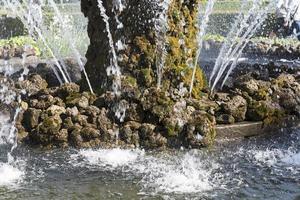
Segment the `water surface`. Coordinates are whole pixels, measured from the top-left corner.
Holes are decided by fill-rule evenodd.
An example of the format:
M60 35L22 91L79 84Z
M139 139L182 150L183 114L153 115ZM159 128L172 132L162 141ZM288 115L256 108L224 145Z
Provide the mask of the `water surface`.
M6 152L5 144L0 147L1 154L0 171L0 199L271 199L300 199L300 130L294 129L276 135L237 141L223 142L211 149L197 150L173 150L162 152L140 150L102 149L68 150L40 151L26 147L20 147L14 152L17 160L13 165L5 164Z

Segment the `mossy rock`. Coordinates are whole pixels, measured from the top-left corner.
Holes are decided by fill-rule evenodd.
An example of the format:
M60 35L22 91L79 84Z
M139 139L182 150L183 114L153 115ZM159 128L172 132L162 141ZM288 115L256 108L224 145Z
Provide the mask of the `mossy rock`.
M251 121L263 121L267 124L275 123L279 121L285 116L285 112L284 111L277 103L268 101L255 101L255 100L248 106L247 115L247 119Z

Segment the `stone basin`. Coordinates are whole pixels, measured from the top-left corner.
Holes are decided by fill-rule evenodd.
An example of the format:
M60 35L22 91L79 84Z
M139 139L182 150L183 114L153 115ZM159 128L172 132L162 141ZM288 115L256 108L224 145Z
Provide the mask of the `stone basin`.
M281 129L286 128L295 128L300 127L300 121L289 118L287 118L277 125L272 124L271 126L267 126L262 122L247 122L247 121L230 125L217 125L216 130L217 133L216 140L225 139L232 139L246 137L251 137L264 135L269 134L280 131Z

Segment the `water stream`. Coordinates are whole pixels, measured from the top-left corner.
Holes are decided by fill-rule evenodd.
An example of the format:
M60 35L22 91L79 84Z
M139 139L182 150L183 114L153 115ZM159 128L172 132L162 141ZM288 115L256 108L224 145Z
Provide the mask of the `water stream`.
M105 24L107 36L109 41L110 51L111 57L111 61L110 66L107 66L107 75L109 76L113 76L113 80L112 89L115 94L119 96L121 91L121 72L120 68L118 64L118 57L115 49L113 37L111 33L110 28L109 17L107 16L105 6L104 8L102 0L98 0L98 5L100 12L101 15Z
M239 58L250 39L261 25L267 17L268 13L275 7L276 1L271 2L266 5L265 6L265 2L259 0L255 0L251 2L252 6L244 15L242 12L236 20L236 22L227 37L222 47L219 55L216 61L214 68L210 77L211 90L215 89L221 78L222 78L222 82L221 86L224 85L228 77L232 71L235 67ZM248 1L244 1L244 5L247 5ZM225 72L225 77L223 76Z
M197 36L197 49L196 56L194 60L193 67L193 72L189 91L191 95L193 89L195 78L196 71L197 69L200 56L202 48L203 38L206 32L207 26L208 26L209 18L212 13L214 7L215 1L216 0L209 0L207 3L205 13L202 19L199 15L199 24L201 23L200 27L199 28L199 32ZM200 11L200 5L202 4L199 4L199 8L198 8Z
M157 19L155 19L156 43L156 63L157 83L157 87L160 88L161 86L162 78L163 74L163 70L167 53L166 50L166 39L167 41L166 35L169 27L168 26L168 18L167 14L169 7L171 3L171 0L164 0L160 2L158 2L159 13Z
M52 58L54 58L55 64L58 69L60 73L60 75L57 72L56 68L52 64L53 70L54 72L61 84L64 82L69 83L70 81L70 76L69 76L65 65L62 65L59 61L60 54L56 53L56 49L55 48L51 48L47 41L45 37L45 35L50 35L49 31L48 30L43 24L43 15L41 5L40 3L34 3L31 1L22 4L17 0L4 0L5 4L7 7L10 13L14 13L14 15L20 19L29 32L29 33L31 37L36 39L40 39L45 47L47 52L49 53ZM59 76L62 76L62 80L61 77Z
M56 16L61 24L62 28L65 32L67 34L63 34L64 38L64 40L68 41L68 43L73 53L73 57L75 57L80 68L84 75L91 93L94 93L89 79L87 74L83 63L81 59L81 56L79 52L75 46L73 40L72 42L72 38L74 38L71 31L70 31L65 23L63 18L59 10L56 5L56 3L52 0L48 0L49 3L53 9Z

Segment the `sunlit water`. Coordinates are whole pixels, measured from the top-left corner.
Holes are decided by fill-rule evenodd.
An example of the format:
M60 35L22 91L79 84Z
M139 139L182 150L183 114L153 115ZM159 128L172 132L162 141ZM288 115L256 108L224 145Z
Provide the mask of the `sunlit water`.
M151 152L138 149L134 150L108 149L58 150L48 152L31 149L27 147L18 147L16 153L18 160L14 166L4 164L6 160L0 161L0 199L97 199L226 199L298 199L300 194L300 130L293 130L292 133L281 133L275 136L222 143L211 149L197 150L174 150L162 152ZM6 150L2 147L1 156Z

